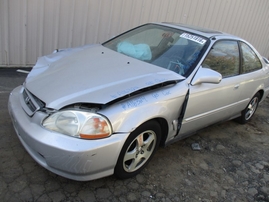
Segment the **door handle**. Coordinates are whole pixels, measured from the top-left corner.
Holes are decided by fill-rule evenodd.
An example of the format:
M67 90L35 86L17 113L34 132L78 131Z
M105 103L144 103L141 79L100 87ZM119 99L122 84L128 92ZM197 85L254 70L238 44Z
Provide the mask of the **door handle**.
M241 84L238 84L234 86L234 89L238 89L240 85Z

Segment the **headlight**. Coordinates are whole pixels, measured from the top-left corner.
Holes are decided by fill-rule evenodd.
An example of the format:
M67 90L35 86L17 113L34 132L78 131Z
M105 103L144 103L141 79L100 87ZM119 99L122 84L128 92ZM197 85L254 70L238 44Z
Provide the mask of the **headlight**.
M42 124L46 129L54 131L71 136L80 138L91 139L96 139L108 137L111 135L112 131L110 124L106 118L100 115L93 113L85 112L70 110L63 111L57 112L53 114L44 120Z

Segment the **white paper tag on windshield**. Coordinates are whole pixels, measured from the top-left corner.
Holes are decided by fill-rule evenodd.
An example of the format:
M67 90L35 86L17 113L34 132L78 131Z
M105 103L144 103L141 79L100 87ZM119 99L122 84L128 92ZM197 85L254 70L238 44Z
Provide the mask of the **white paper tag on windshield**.
M196 42L200 44L203 44L207 41L201 37L187 33L184 33L180 35L180 37L191 40L192 41Z

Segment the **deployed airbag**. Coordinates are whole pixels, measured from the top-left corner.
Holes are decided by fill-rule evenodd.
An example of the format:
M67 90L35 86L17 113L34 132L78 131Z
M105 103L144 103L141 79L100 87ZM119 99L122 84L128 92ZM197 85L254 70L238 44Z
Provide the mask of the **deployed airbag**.
M128 42L125 41L120 43L117 46L117 52L122 53L124 54L140 60L151 60L152 56L152 54L149 45L145 44L138 44L134 45Z

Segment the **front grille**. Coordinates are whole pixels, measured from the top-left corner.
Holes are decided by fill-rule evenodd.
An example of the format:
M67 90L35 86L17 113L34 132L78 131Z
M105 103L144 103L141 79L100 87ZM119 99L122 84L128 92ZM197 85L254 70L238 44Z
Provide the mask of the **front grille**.
M23 90L21 94L21 104L26 113L30 116L31 116L37 111L45 106L45 104L39 99L28 91L27 89L23 88Z
M33 102L30 98L26 92L26 90L24 90L23 93L23 98L25 103L32 112L36 111L37 108L36 107L33 103Z

